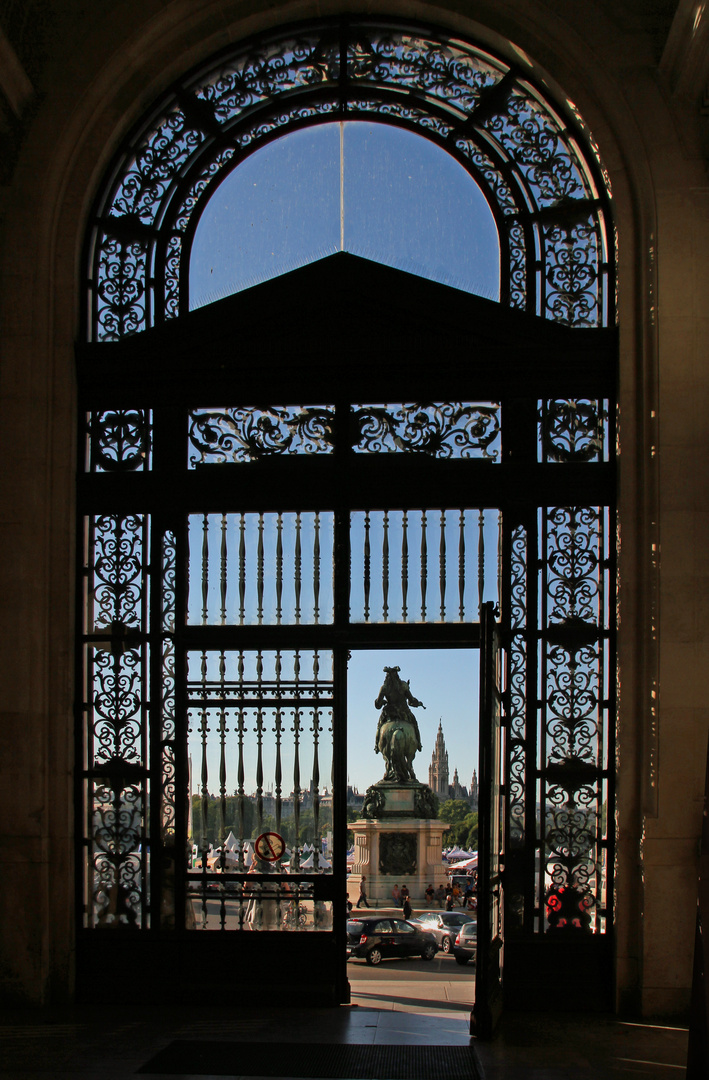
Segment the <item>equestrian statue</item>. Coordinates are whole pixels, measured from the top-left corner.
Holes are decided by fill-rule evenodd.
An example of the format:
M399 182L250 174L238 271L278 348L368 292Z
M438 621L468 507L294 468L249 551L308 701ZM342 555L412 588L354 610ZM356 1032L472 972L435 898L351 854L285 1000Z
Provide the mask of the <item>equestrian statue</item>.
M404 682L399 676L400 667L384 667L386 676L375 702L375 708L381 709L375 739L375 752L382 754L386 768L384 780L402 783L416 780L412 765L415 754L422 749L418 723L410 707L421 707L425 709L425 705L411 694L409 681Z

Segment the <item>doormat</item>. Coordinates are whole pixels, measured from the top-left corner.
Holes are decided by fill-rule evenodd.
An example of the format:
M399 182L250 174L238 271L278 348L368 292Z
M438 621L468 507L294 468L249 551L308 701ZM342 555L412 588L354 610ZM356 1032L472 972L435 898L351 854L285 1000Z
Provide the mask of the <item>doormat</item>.
M171 1043L137 1071L142 1074L192 1075L313 1078L331 1078L335 1080L479 1080L485 1080L474 1046L358 1045L342 1044L219 1042L200 1040L178 1040Z

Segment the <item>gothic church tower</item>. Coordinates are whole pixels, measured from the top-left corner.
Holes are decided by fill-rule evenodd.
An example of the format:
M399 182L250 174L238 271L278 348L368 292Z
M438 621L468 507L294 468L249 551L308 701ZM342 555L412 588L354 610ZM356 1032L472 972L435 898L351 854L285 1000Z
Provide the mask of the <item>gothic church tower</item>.
M429 767L429 786L438 797L445 800L449 798L449 784L448 779L449 775L448 756L445 746L445 742L442 729L442 721L440 721L431 763Z

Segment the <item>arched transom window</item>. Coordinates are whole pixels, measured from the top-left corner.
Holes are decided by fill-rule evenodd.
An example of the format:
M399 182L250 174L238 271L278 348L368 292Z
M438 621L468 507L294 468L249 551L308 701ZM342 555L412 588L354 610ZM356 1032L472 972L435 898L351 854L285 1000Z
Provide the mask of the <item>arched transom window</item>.
M350 20L292 29L234 48L180 80L124 143L96 206L86 257L86 336L93 341L116 340L178 316L190 307L188 267L192 242L203 208L226 175L263 144L289 131L329 121L364 120L390 123L417 132L441 146L474 176L490 207L501 240L499 302L568 326L590 328L614 323L613 239L609 227L610 186L587 130L570 102L553 103L535 79L529 64L505 61L466 41L413 28Z

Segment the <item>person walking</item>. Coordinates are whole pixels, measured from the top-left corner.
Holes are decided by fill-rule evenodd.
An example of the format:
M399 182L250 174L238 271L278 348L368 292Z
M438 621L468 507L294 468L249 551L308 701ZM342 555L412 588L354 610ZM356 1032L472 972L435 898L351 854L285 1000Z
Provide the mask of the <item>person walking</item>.
M400 894L400 898L403 907L404 902L409 899L409 892L408 887L404 884L401 889Z
M362 874L359 886L359 894L356 906L358 908L363 907L368 908L368 899L366 893L366 875Z
M412 914L412 910L408 895L404 899L402 906L402 910L403 916L405 920L409 920Z

